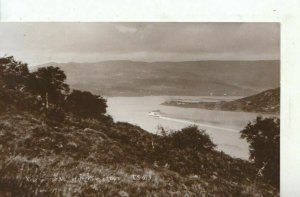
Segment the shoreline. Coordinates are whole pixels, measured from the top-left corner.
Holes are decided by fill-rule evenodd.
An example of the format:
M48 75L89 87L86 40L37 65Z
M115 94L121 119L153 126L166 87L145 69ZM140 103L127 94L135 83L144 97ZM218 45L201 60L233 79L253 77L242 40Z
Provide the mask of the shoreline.
M280 117L280 112L276 113L256 111L251 111L237 110L239 109L235 110L218 109L212 109L204 107L185 106L181 105L171 104L165 103L161 103L161 105L166 106L176 107L183 108L199 109L204 110L214 111L233 112L238 112L251 113L261 115ZM187 103L189 106L189 104L193 105L195 103Z

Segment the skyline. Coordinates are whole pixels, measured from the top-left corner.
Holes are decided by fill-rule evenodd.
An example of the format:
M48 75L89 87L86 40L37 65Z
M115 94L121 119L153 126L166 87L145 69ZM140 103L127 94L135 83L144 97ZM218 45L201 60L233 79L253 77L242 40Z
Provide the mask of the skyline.
M112 23L102 22L100 23L0 23L0 35L2 39L0 46L0 55L13 55L16 59L27 63L31 66L52 62L95 62L113 60L126 60L151 62L164 61L189 61L212 60L280 60L280 23Z

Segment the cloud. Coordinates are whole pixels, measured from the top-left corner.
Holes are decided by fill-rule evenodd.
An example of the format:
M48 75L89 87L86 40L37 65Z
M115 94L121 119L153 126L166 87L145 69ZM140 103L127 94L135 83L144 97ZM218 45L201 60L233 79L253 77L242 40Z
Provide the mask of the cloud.
M0 53L8 53L17 54L20 59L35 64L50 61L59 61L63 62L72 59L78 61L97 61L112 59L128 59L146 61L177 61L211 59L232 59L236 60L259 59L279 59L280 55L280 28L279 23L0 23Z

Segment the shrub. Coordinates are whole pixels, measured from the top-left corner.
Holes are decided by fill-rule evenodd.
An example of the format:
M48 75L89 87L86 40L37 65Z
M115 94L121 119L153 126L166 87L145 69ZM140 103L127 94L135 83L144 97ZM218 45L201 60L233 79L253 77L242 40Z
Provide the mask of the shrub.
M101 97L102 96L93 95L92 93L85 91L73 90L71 94L67 97L66 104L67 111L68 111L80 117L87 118L100 118L105 112L106 114L106 109L107 105L106 104L106 100Z
M206 134L204 130L199 130L197 126L191 126L189 127L183 128L182 130L171 133L167 136L175 148L184 149L189 148L197 151L202 150L212 150L215 146L215 145L211 140L208 134Z

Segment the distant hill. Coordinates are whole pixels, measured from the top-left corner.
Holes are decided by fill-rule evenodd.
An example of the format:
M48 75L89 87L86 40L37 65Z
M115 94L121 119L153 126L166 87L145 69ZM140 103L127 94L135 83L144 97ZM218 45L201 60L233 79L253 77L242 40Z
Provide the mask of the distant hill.
M232 101L230 101L224 102L226 101L218 102L206 102L192 103L173 100L174 101L169 101L164 103L164 105L178 106L182 107L201 108L212 110L238 111L254 112L269 113L279 113L280 109L280 88L275 88L277 89L272 89L262 92L258 94L247 97Z
M140 62L121 60L119 61L109 61L93 63L74 63L76 62L58 64L53 62L38 66L50 66L48 65L58 66L64 70L68 76L67 81L73 88L92 91L92 92L106 96L136 96L159 95L187 95L191 96L196 95L249 95L257 93L263 90L278 87L280 78L280 61L197 61L175 62Z

